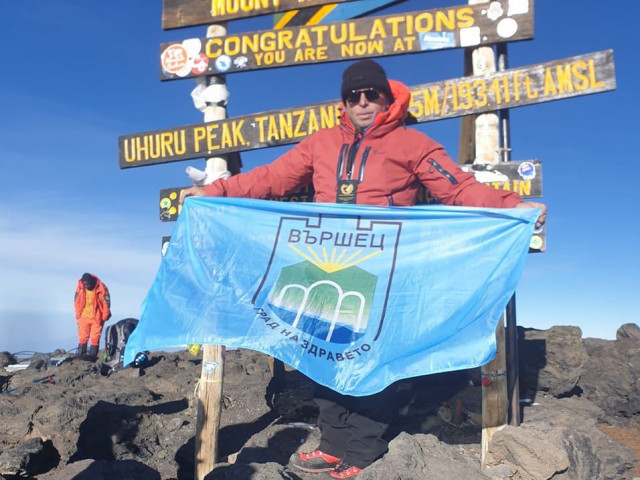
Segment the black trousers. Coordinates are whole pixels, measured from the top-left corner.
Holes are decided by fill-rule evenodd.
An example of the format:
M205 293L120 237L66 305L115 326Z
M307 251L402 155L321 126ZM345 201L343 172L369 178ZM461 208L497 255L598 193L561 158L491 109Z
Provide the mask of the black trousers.
M319 408L318 426L321 432L321 441L318 448L323 452L342 459L345 463L361 468L368 466L387 451L388 443L382 438L389 426L397 410L397 389L394 383L381 392L370 396L359 397L343 395L316 384L315 400Z

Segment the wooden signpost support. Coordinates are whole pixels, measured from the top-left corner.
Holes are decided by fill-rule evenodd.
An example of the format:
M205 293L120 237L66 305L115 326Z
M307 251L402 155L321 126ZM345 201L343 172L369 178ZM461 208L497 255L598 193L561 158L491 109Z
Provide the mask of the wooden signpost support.
M198 391L198 402L195 444L195 480L203 480L213 469L218 459L218 437L222 404L222 399L224 364L224 347L219 345L203 345L203 351L202 368ZM206 183L210 183L228 174L227 159L219 156L206 158ZM226 99L223 105L206 105L204 113L204 121L218 121L226 118ZM207 30L207 37L223 36L226 32L226 24L210 25ZM216 88L224 88L225 81L224 77L219 76L208 79L208 83Z

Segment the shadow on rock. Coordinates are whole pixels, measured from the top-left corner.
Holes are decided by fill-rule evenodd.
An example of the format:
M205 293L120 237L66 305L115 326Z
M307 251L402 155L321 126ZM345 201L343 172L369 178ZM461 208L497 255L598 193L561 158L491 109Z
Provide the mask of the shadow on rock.
M100 461L92 462L86 469L72 477L71 480L110 480L118 478L129 480L161 480L161 476L158 472L143 464L132 460L126 460L114 462Z
M70 457L70 463L84 459L107 460L114 460L119 457L117 449L124 449L144 459L150 455L143 451L135 440L142 416L174 414L188 408L188 400L180 400L152 406L133 406L121 405L103 401L99 401L89 411L86 418L80 426L76 453Z
M236 453L248 442L251 437L264 430L277 419L277 412L270 411L253 422L227 426L220 429L218 436L218 455L220 459L225 459L229 456ZM177 451L175 459L179 466L177 474L180 480L194 478L195 437L193 437ZM270 459L265 461L278 461Z

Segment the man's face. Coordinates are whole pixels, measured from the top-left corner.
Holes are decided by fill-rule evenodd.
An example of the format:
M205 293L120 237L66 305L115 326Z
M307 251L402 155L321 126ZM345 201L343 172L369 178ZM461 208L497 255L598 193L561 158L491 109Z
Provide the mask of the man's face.
M376 114L379 112L387 110L389 102L384 93L373 88L363 88L351 92L345 101L346 111L351 121L358 131L362 131L372 124Z
M89 283L90 282L82 281L84 288L90 291L92 291L94 287L94 286Z

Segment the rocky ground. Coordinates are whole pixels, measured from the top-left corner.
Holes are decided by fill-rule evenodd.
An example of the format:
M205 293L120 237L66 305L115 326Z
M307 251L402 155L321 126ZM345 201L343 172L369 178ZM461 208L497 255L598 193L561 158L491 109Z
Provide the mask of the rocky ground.
M362 472L359 479L441 480L460 479L563 480L630 480L640 475L640 328L632 323L619 328L617 341L582 339L578 327L556 327L546 330L519 329L523 420L520 427L507 426L494 435L488 450L489 469L481 470L481 390L479 369L419 378L397 384L403 403L388 434L390 452ZM35 356L30 368L11 374L0 368L0 480L32 478L45 480L160 479L194 479L194 444L197 405L194 390L200 376L201 359L185 351L176 353L154 352L142 368L129 368L105 376L96 365L70 356L58 366L50 366L47 357ZM314 425L317 412L308 378L288 369L275 381L271 376L267 356L246 350L226 352L223 405L219 440L219 463L206 479L257 479L319 480L330 476L305 474L287 467L289 456L299 450L312 450L320 437ZM0 367L16 361L8 353L0 354Z

